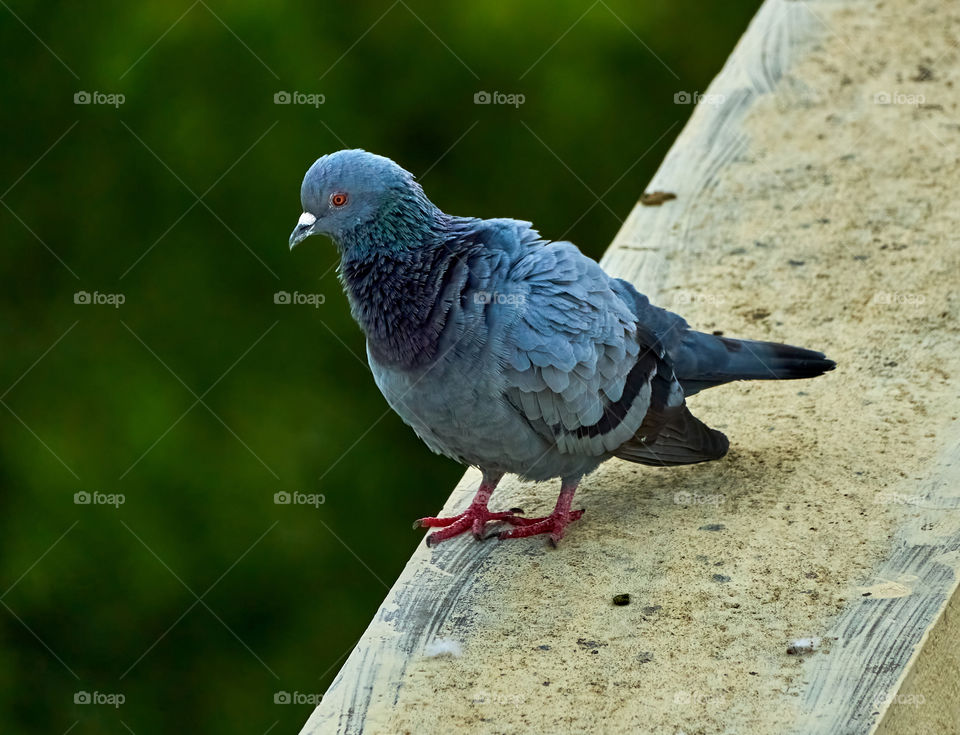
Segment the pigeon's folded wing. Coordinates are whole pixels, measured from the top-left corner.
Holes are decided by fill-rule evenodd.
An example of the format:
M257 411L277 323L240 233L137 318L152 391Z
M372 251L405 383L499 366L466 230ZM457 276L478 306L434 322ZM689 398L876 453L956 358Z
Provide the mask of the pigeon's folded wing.
M597 456L612 453L629 441L652 442L674 408L683 407L683 395L657 339L640 325L614 281L594 262L568 243L555 243L529 250L511 269L510 279L524 284L526 296L517 306L521 312L507 333L504 376L506 399L541 436L554 443L561 452Z

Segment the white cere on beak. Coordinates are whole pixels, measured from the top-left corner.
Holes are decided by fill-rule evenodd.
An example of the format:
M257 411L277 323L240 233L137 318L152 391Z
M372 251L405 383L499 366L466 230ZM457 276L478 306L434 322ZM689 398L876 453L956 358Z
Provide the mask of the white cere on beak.
M308 212L303 212L299 218L298 225L304 225L308 226L313 225L316 221L316 216Z

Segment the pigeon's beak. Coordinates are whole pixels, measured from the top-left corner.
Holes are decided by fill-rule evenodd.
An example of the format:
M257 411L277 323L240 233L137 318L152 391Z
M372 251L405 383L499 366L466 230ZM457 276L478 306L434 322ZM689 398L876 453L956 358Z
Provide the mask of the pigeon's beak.
M317 218L312 214L304 211L301 215L296 226L290 236L289 241L289 246L291 250L300 242L314 233L314 228Z

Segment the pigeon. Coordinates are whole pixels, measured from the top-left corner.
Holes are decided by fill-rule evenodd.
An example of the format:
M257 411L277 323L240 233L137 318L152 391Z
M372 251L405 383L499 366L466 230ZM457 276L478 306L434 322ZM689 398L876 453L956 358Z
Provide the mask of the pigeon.
M307 171L301 187L302 214L289 239L290 249L315 233L330 237L340 253L338 273L353 316L365 335L367 357L374 380L390 406L432 451L479 469L483 476L472 503L459 515L419 518L414 527L437 529L426 537L428 546L470 531L476 537L522 538L543 534L556 546L570 523L585 512L571 507L581 479L611 457L661 468L721 459L729 448L728 438L692 416L685 400L703 390L734 381L813 378L835 368L822 352L777 343L731 338L694 330L681 316L654 305L629 282L612 276L570 242L545 240L530 223L508 218L486 219L448 215L430 201L413 175L388 158L357 149L324 154ZM508 472L534 482L560 479L560 492L552 513L541 518L524 517L520 508L494 512L487 506L499 482Z

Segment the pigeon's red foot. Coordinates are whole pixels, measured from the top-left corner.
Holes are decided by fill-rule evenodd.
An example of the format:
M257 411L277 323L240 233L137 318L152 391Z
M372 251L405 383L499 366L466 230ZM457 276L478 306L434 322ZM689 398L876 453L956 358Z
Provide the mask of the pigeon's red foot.
M543 534L549 534L550 543L555 547L563 537L566 528L569 523L578 519L583 515L584 510L571 510L572 502L579 478L564 479L553 513L548 516L540 518L519 519L518 527L499 533L499 539L520 538Z
M499 533L499 539L520 538L543 534L550 534L549 539L552 545L556 546L563 537L565 529L570 522L577 520L583 515L584 510L573 510L558 508L548 516L540 518L519 519L518 527Z
M437 527L443 529L429 535L426 540L428 547L470 530L477 539L484 538L483 533L486 523L493 521L497 521L515 524L523 523L527 520L516 515L523 512L520 508L502 512L491 512L485 505L474 502L467 510L460 514L450 517L427 517L419 519L414 523L414 528L430 528Z
M502 474L484 473L483 480L470 506L461 514L451 517L429 517L418 519L414 524L414 528L426 528L437 527L443 529L429 535L426 540L428 547L470 530L478 540L498 535L500 539L519 538L549 533L551 542L555 547L563 536L566 526L583 515L583 510L570 510L580 476L563 478L560 492L553 512L548 516L540 518L525 518L518 516L524 512L517 508L502 512L490 512L487 505ZM483 535L485 525L492 520L513 525L513 529L489 536Z

